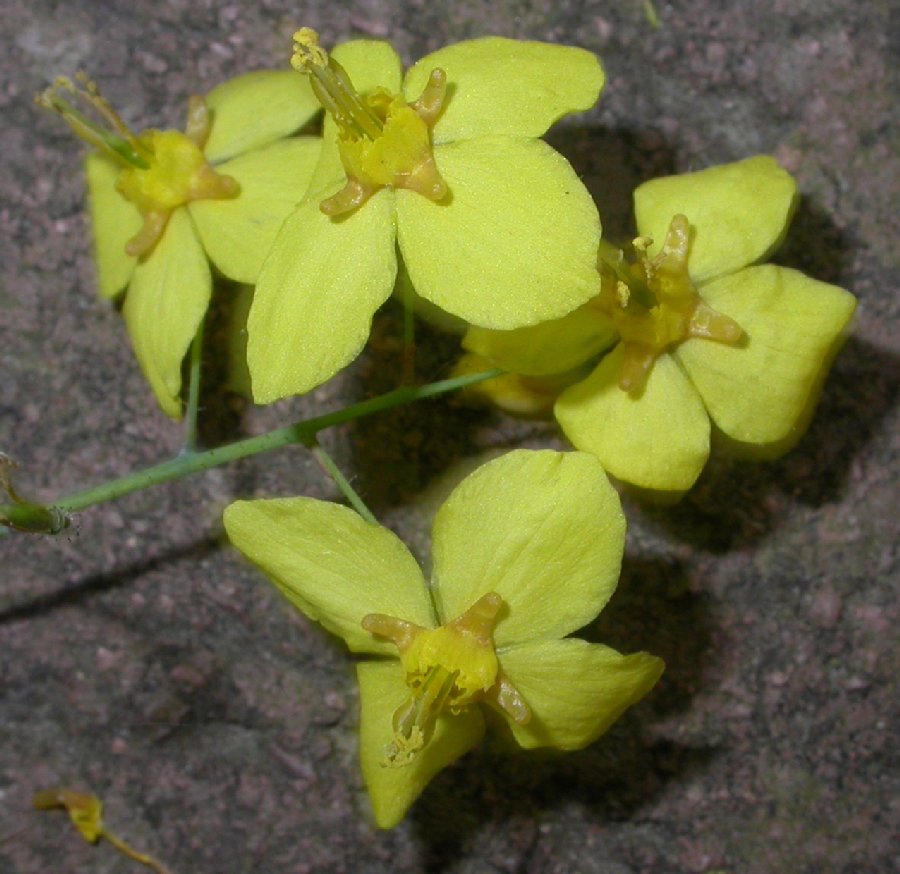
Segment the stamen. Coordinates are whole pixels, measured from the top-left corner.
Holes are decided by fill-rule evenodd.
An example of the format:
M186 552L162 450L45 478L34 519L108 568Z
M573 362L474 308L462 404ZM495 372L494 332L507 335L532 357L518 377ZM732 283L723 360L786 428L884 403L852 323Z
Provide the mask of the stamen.
M302 28L294 34L294 53L291 59L291 66L299 72L310 75L313 90L325 110L329 112L339 126L356 137L365 137L374 141L383 129L383 123L360 97L343 67L320 46L318 33L310 28Z
M122 164L140 169L148 169L150 165L148 160L153 155L128 128L109 103L101 96L97 86L80 71L75 77L83 87L79 88L67 77L58 77L52 85L36 96L35 103L60 115L78 137L99 149ZM98 114L109 129L105 128L79 110L67 99L61 96L60 92L67 92Z
M387 750L382 765L388 767L402 767L409 764L415 756L428 742L432 736L437 719L445 705L452 690L457 676L457 672L450 672L440 666L435 666L427 674L424 680L414 691L410 699L395 712L393 720L394 740Z

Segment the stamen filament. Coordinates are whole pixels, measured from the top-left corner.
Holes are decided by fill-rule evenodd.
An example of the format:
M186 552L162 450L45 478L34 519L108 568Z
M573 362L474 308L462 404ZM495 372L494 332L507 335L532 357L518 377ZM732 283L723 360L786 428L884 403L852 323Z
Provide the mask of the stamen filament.
M365 137L374 141L383 131L383 123L361 99L344 68L322 49L318 41L318 34L310 28L302 28L294 34L294 52L291 62L295 70L312 76L311 82L314 93L324 108L340 126L355 133L359 137Z
M427 744L434 730L434 726L452 691L458 672L450 672L441 666L434 666L427 674L423 682L414 690L410 699L394 713L393 725L395 734L394 741L386 752L385 765L396 767L403 766L409 763L417 752Z
M94 83L80 73L76 76L85 89L80 91L68 78L60 77L48 88L36 97L37 104L59 114L79 138L98 148L125 165L146 170L150 165L140 152L150 153L131 132L105 99L99 93ZM59 90L65 90L89 104L113 130L107 130L87 116L59 94Z

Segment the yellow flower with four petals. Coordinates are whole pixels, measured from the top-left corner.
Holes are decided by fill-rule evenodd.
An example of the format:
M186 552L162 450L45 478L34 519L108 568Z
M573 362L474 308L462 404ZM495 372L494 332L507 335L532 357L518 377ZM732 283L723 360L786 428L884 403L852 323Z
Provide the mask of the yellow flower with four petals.
M629 655L567 635L592 621L616 589L626 526L619 500L598 462L589 454L517 450L482 466L458 485L438 512L433 524L433 573L428 586L414 557L390 530L367 522L349 508L307 498L239 501L225 509L225 527L232 542L269 577L299 610L345 640L350 649L367 657L356 664L361 696L360 749L362 768L378 824L385 829L395 826L435 774L481 741L487 719L500 722L523 748L579 749L595 740L630 706L650 690L663 671L662 660L643 652Z
M535 377L564 373L576 374L557 400L553 412L566 435L577 448L594 454L610 474L643 488L678 493L689 489L705 465L710 449L711 422L735 445L769 457L786 452L804 433L826 372L851 320L856 301L847 291L810 278L796 270L772 265L754 266L775 251L786 233L796 202L796 183L773 159L761 155L735 163L647 182L635 191L637 264L630 265L601 243L602 292L598 297L565 318L507 333L470 328L463 345L502 369ZM573 370L613 346L586 378Z
M322 155L307 196L285 222L260 274L248 323L248 361L256 401L265 402L311 390L353 360L366 342L373 314L392 292L397 272L397 248L417 294L469 323L507 329L562 316L596 294L595 246L600 223L594 203L567 160L538 138L564 114L591 108L605 80L597 57L583 49L492 37L454 44L423 58L404 74L392 46L376 41L349 41L326 55L311 30L298 31L294 64L307 72L326 110Z
M78 85L62 78L38 97L38 103L59 113L80 137L98 148L85 159L100 294L113 299L127 286L123 313L137 359L162 409L173 418L181 415L182 362L206 312L213 287L209 261L227 278L253 284L282 221L304 194L321 151L318 137L286 138L313 117L320 108L308 84L290 71L275 72L257 71L227 81L202 98L191 98L185 132L152 130L133 134L88 79L80 75Z

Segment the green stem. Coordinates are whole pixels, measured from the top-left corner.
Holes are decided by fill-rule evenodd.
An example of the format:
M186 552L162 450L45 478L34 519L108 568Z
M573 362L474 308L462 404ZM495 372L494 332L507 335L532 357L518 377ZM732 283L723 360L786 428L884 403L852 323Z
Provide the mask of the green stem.
M224 446L175 458L86 490L61 498L50 507L39 507L44 514L49 509L63 513L71 513L124 496L130 493L216 467L223 464L286 446L300 444L309 445L322 430L352 421L399 406L448 393L498 376L502 371L493 370L481 373L457 377L417 387L404 386L387 393L342 409L257 436L238 441ZM18 504L0 505L0 523L14 517L18 520ZM47 529L40 529L42 533L58 533Z
M330 456L318 442L314 440L308 447L316 461L335 483L353 507L366 521L377 525L378 521L369 509Z
M193 453L197 450L198 442L198 418L203 341L205 323L205 319L201 321L191 347L189 384L188 397L185 417L186 425L185 453Z

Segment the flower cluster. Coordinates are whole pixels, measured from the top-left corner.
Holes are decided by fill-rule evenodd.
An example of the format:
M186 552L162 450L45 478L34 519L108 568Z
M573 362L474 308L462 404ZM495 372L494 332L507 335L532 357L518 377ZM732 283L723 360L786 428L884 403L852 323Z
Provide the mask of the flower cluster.
M162 410L181 416L183 359L200 334L212 291L213 271L245 285L241 356L256 403L308 392L352 362L366 342L374 313L398 287L409 286L403 300L464 326L462 370L505 370L479 387L482 393L514 413L553 413L576 452L516 450L479 468L455 488L434 519L431 582L396 535L378 524L329 459L324 464L357 510L304 497L234 502L223 515L229 538L300 610L359 653L361 765L379 827L394 827L435 774L479 743L487 727L497 727L524 748L578 749L592 742L660 679L663 661L643 651L629 655L569 635L593 621L615 591L626 536L621 504L606 474L644 489L680 494L692 486L706 463L714 427L734 445L774 455L785 451L803 434L825 374L852 317L855 301L846 291L765 262L785 236L798 198L795 181L766 156L643 183L634 194L638 237L621 250L602 238L598 210L571 165L540 138L556 120L594 106L605 81L596 56L578 48L489 37L442 48L405 71L388 43L359 39L326 51L306 27L294 35L293 71L249 73L190 100L185 130L132 132L88 79L59 80L38 98L96 149L85 161L100 294L113 299L125 291L122 313L139 363ZM59 530L68 519L18 497L2 464L0 482L13 503L0 507L0 524L30 530ZM101 835L99 801L59 791L41 797L42 806L67 806L89 840ZM296 133L325 110L316 136Z

